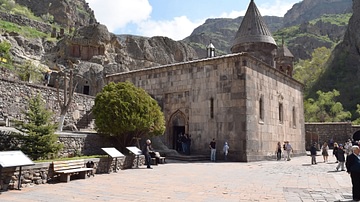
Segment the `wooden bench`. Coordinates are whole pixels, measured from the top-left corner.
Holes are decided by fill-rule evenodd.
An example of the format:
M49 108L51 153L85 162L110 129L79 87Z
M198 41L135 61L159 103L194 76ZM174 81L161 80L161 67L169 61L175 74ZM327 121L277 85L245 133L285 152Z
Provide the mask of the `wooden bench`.
M93 171L93 168L88 168L84 167L85 165L84 160L71 160L67 161L54 161L53 164L53 168L54 174L56 174L60 175L60 181L63 182L69 182L70 180L71 175L79 175L77 176L81 179L86 179L88 176L88 172Z

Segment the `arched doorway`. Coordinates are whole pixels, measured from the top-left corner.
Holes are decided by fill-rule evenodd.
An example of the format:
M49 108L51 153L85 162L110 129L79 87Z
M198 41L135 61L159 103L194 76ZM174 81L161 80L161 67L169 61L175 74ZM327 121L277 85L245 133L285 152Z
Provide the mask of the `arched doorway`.
M179 110L177 110L171 117L169 124L170 133L169 134L169 143L171 144L170 147L178 151L181 149L181 144L178 144L178 140L181 134L185 134L186 130L186 118L184 113Z
M358 131L356 131L353 135L353 140L355 141L359 141L360 139L360 130Z

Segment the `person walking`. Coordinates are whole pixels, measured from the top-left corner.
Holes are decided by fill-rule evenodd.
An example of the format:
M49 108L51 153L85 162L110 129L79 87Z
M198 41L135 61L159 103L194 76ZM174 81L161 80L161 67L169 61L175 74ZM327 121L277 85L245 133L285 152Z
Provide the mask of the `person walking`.
M211 155L210 157L211 161L215 162L216 160L216 145L215 138L212 138L214 139L210 142L209 147L211 150Z
M338 164L336 168L337 172L341 166L341 171L345 171L345 151L342 144L339 144L338 147L337 152L337 156Z
M147 139L145 144L144 145L142 149L142 152L145 157L145 162L147 166L148 169L152 169L151 164L151 157L150 153L154 151L153 150L151 146L151 140L149 139Z
M356 201L360 201L360 150L358 146L353 146L352 149L352 154L348 155L346 159L346 167L347 171L350 175L353 187L352 188L353 200Z
M224 159L226 161L227 161L227 157L229 149L229 146L227 142L225 142L223 147Z
M334 155L336 159L336 163L338 163L339 160L338 159L337 153L339 148L339 146L337 142L335 142L334 144L333 153L333 157Z
M276 153L277 160L279 161L281 158L282 149L280 141L279 143L278 141L277 145L275 153Z
M321 148L322 154L324 161L324 162L328 162L328 158L329 154L328 155L329 147L328 145L325 141Z
M291 160L290 155L291 152L293 152L293 149L290 143L288 142L290 141L286 141L286 160L289 161Z
M313 144L310 149L311 159L311 164L314 165L312 164L317 164L316 159L317 152L316 143L313 143Z

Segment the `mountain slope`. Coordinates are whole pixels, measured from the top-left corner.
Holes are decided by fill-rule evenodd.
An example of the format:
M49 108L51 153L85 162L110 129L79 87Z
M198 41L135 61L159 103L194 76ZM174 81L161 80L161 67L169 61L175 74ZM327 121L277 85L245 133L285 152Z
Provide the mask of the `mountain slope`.
M360 85L359 81L360 75L360 34L360 28L358 23L360 20L360 1L355 0L353 6L353 14L349 22L343 41L336 46L328 63L328 66L325 72L318 80L311 91L312 98L314 96L317 90L321 90L325 92L337 89L340 93L339 101L343 104L345 109L351 111L354 116L356 108L356 104L360 104Z
M352 4L351 0L306 0L294 5L292 9L288 11L284 18L280 17L268 16L263 17L265 22L279 45L283 36L288 47L293 53L296 59L307 59L311 56L311 52L316 48L323 46L330 48L336 44L341 40L347 25L347 20L345 24L336 24L330 23L325 19L321 17L325 15L335 18L337 14L351 13L351 8ZM191 35L183 40L191 45L198 53L199 57L206 57L206 47L211 41L214 45L218 55L230 53L231 44L240 25L243 17L239 17L235 19L209 19L202 25L196 28ZM292 36L288 38L283 35L292 26L297 26L296 30L293 30ZM319 20L314 23L309 22L316 19ZM344 18L341 14L338 18ZM311 34L304 34L309 32Z

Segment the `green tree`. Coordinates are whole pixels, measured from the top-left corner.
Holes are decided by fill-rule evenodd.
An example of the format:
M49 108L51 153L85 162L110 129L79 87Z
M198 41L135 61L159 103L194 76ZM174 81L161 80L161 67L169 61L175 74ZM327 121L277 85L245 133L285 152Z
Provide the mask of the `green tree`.
M135 143L135 138L141 138L147 136L153 136L162 135L165 130L165 121L164 116L157 102L148 94L143 89L135 87L132 83L128 82L114 83L112 82L104 87L102 91L96 97L93 109L95 120L96 130L101 134L109 135L115 137L119 143L122 149Z
M52 155L56 155L58 151L62 148L61 144L57 143L58 139L58 135L54 134L57 125L51 122L52 112L45 108L45 104L40 94L39 94L34 97L29 99L28 110L22 112L25 116L23 122L18 122L16 128L26 134L20 137L22 138L21 150L31 158L34 160L41 159L47 159Z
M327 49L326 47L322 47L314 50L312 54L312 58L307 60L299 60L299 61L295 66L294 71L294 75L293 77L297 80L301 82L305 85L305 94L307 94L308 89L310 89L321 75L324 73L325 69L325 65L331 54L331 49Z
M354 125L360 125L360 117L358 118L352 122ZM357 107L356 114L360 116L360 104L357 104Z
M305 117L305 121L308 122L331 122L346 121L350 119L351 117L351 113L347 111L343 111L345 110L340 102L336 102L336 98L340 95L339 91L335 90L327 92L317 91L318 99L316 100L312 98L307 99L304 103Z

